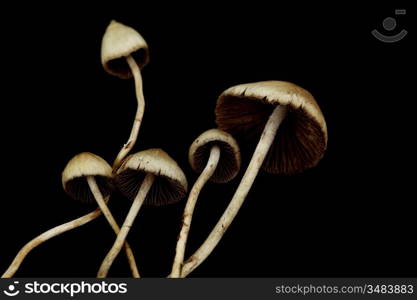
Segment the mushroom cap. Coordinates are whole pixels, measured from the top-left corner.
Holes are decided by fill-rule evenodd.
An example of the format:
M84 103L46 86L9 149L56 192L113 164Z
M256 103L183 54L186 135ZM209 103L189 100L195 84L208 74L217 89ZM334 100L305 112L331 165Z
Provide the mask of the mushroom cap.
M155 179L145 199L144 204L158 206L174 203L184 198L188 190L188 183L185 175L178 165L166 152L161 149L149 149L128 156L118 170L115 180L118 187L122 194L133 201L136 196L145 177L149 173L155 175Z
M210 154L211 148L215 145L220 148L220 158L216 169L210 179L212 181L218 183L224 183L230 181L236 176L240 169L241 162L240 151L239 147L235 139L231 135L224 131L217 129L211 129L201 134L191 145L189 151L189 162L193 170L198 173L201 173L207 164Z
M86 177L89 176L93 176L103 196L104 197L108 196L112 189L112 168L104 159L90 152L83 152L73 157L67 164L62 174L62 184L65 191L71 198L86 203L94 203L96 202L88 184Z
M308 91L292 83L281 81L265 81L238 85L228 89L221 94L216 104L216 122L221 129L232 134L242 144L257 143L269 117L276 105L288 105L288 113L278 129L277 135L261 168L270 173L294 174L315 166L323 156L326 149L328 136L325 119L316 101Z
M130 78L132 75L130 68L125 58L131 54L141 69L149 62L149 52L147 43L144 39L137 31L130 27L113 20L108 26L103 36L101 48L101 59L104 69L109 73L124 79Z

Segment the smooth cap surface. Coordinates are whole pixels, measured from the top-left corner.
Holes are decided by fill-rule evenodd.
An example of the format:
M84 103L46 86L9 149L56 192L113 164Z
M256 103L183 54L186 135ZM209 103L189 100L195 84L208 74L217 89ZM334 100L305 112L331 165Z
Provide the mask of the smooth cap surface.
M280 105L288 105L288 113L280 126L275 140L263 164L263 169L268 172L273 173L293 174L315 166L323 156L327 145L327 129L324 117L314 97L306 90L292 83L281 81L265 81L238 85L228 89L221 94L216 104L216 122L220 128L232 134L241 143L257 143L268 119L275 106Z
M95 202L95 200L88 185L86 177L90 175L94 177L99 188L104 197L108 196L112 189L112 168L104 159L90 152L83 152L73 157L67 164L62 174L62 185L67 194L71 197L82 202L90 203Z
M117 171L116 179L116 183L122 193L131 200L135 198L142 182L148 173L155 175L155 180L146 198L144 203L148 205L164 205L176 202L184 198L188 190L188 183L185 175L178 165L166 152L161 149L150 149L130 155L126 158L121 166Z
M192 144L189 150L189 161L191 166L196 173L201 173L207 164L210 154L211 148L215 145L220 148L220 158L217 167L210 180L217 183L224 183L233 179L239 172L241 163L240 150L236 140L231 135L224 131L217 129L211 129L201 134Z
M122 24L113 20L107 28L104 34L101 47L101 59L104 69L109 73L124 79L129 78L132 76L129 66L125 58L130 55L133 57L141 69L149 62L149 53L148 46L145 40L137 31L130 27Z

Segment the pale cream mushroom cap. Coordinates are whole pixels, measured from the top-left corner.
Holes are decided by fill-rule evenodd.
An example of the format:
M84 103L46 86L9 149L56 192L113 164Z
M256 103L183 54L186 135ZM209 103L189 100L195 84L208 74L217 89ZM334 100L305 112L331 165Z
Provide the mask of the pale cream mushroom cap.
M241 163L240 150L236 140L227 132L217 129L210 129L201 134L191 145L189 151L189 162L194 171L198 173L201 173L205 167L210 155L211 148L215 145L220 148L220 158L216 169L210 179L212 181L218 183L224 183L233 179L239 172Z
M116 183L122 193L127 197L132 200L134 199L146 174L150 173L155 176L155 180L146 198L144 203L148 205L163 205L177 202L184 198L188 190L188 185L186 177L184 173L178 165L166 152L161 149L148 149L128 156L117 171L116 179Z
M84 202L95 202L92 194L89 188L86 178L87 176L91 176L95 177L98 186L104 197L105 196L109 195L112 188L112 168L104 159L90 152L83 152L73 157L67 164L62 174L62 184L64 189L68 195L77 200Z
M131 54L141 69L149 62L149 51L147 43L141 35L134 29L130 27L113 20L108 26L103 36L101 48L101 61L104 68L107 72L123 79L131 78L132 74L128 64L125 58Z

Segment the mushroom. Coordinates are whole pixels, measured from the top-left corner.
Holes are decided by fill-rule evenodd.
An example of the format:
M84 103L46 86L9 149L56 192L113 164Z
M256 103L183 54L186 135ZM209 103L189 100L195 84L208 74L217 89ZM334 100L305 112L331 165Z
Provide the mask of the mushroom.
M149 56L148 45L141 35L134 29L113 20L108 26L103 36L101 50L101 61L104 68L107 72L120 78L125 79L131 78L133 74L135 84L136 96L138 104L136 113L130 136L127 142L119 152L113 164L113 169L117 170L122 161L134 146L136 142L138 134L143 117L145 106L142 83L142 79L140 70L149 62Z
M199 136L192 144L189 150L189 162L194 171L200 174L190 192L184 211L182 221L182 225L176 247L176 253L170 277L175 278L181 276L181 267L184 259L184 255L188 236L191 224L194 209L200 192L208 180L218 183L225 183L233 179L239 171L241 162L239 146L235 140L230 134L218 129L210 129Z
M85 152L77 155L70 160L63 172L62 177L62 182L64 189L71 198L82 202L91 203L95 201L99 206L106 219L116 234L119 234L120 228L110 211L103 197L109 197L112 186L112 168L104 159L92 153ZM129 244L125 241L124 246L126 254L132 273L133 277L138 278L140 276L132 250Z
M132 205L113 246L103 261L97 275L98 279L106 277L113 262L117 256L142 205L164 205L177 202L186 196L188 187L187 180L184 173L178 165L167 153L160 149L150 149L128 156L117 171L115 179L116 184L122 194L133 201Z
M113 164L116 168L135 144L143 116L145 103L142 88L142 80L140 70L148 63L149 59L148 47L142 36L132 28L124 25L113 20L107 28L102 40L101 59L104 69L111 74L123 78L129 78L133 75L135 82L136 96L138 103L138 108L136 114L135 119L128 142L123 146ZM95 219L102 214L101 209L97 209L79 218L53 228L36 237L26 244L18 253L12 263L1 277L12 277L18 269L20 265L29 252L42 243L56 236L85 224ZM134 277L140 276L136 269Z
M62 181L63 187L67 194L74 199L86 203L91 203L96 201L100 208L80 218L53 228L40 235L25 245L19 252L8 269L1 277L8 278L13 276L29 252L39 245L53 237L65 232L83 225L95 219L103 213L114 231L118 234L120 229L108 208L106 203L112 189L112 185L111 181L112 175L112 169L108 163L100 157L91 153L85 152L74 156L66 166L62 174ZM125 247L126 253L133 277L139 277L139 273L136 264L133 253L129 245L126 242Z
M181 276L185 277L206 259L216 246L233 220L244 201L260 169L273 174L294 174L317 165L326 150L328 137L326 123L320 108L311 94L304 89L292 83L280 81L266 81L239 85L227 89L221 94L216 104L216 122L220 129L230 133L242 143L253 143L260 137L250 162L232 199L222 216L203 244L183 265Z

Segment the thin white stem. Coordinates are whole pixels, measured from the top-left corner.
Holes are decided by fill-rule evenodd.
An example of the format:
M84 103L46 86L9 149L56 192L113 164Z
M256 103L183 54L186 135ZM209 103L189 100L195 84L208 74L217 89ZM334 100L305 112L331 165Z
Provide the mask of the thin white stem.
M95 219L101 215L101 210L98 208L92 212L81 217L71 221L55 227L45 232L33 239L24 246L18 253L9 267L2 276L2 278L9 278L13 277L27 255L35 248L40 245L44 242L54 237L73 229L81 226Z
M237 214L247 195L276 136L277 131L286 114L287 110L286 106L277 106L270 116L266 125L246 171L230 203L204 243L200 247L183 265L181 277L185 277L197 267L209 256L221 239Z
M134 146L136 142L139 131L143 117L145 108L145 102L143 92L142 76L141 75L140 69L133 57L129 55L126 58L128 64L134 77L136 96L138 104L136 113L130 136L126 144L122 148L118 154L113 164L113 170L117 170L123 160Z
M151 187L154 181L155 176L151 174L147 174L144 179L138 193L135 198L126 218L118 235L115 242L105 258L102 263L98 272L97 277L100 278L105 278L112 264L119 253L123 245L131 227Z
M170 277L172 278L176 278L180 277L182 265L183 263L185 250L194 210L200 192L206 183L211 177L215 171L217 167L220 157L220 148L216 145L211 148L209 159L206 166L198 178L190 192L184 211L182 221L182 225L176 247L176 253Z
M116 235L120 233L120 228L117 223L110 211L95 180L94 176L87 176L87 181L90 189L100 208L103 214L113 230L116 234ZM124 244L125 251L132 274L133 278L139 278L140 276L135 259L133 252L130 246L127 241Z

